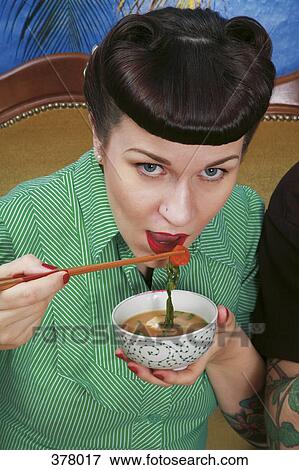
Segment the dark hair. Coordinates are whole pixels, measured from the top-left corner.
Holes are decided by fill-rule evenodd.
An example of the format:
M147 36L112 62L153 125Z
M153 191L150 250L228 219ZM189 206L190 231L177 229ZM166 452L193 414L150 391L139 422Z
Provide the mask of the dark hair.
M129 15L118 22L91 56L85 73L84 92L96 132L103 143L108 139L111 130L125 114L150 133L171 141L187 144L219 145L234 141L246 134L247 139L246 146L269 104L275 76L275 67L271 61L272 47L271 41L265 29L254 19L247 17L236 17L228 20L209 9L181 9L169 7L140 15Z

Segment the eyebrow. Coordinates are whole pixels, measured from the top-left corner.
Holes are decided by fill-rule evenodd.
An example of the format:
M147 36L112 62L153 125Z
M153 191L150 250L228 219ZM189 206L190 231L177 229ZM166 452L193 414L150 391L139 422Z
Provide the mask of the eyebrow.
M132 151L143 154L147 156L160 163L165 164L170 166L171 164L172 163L168 160L152 153L145 150L140 149L136 148L130 148L125 152Z
M225 157L222 159L209 163L208 167L213 167L213 166L221 164L233 159L238 159L239 161L239 155L235 154L233 155L232 155Z
M130 148L126 150L126 152L131 151L143 154L147 156L160 163L165 164L170 166L171 162L168 160L152 153L145 150L140 149L136 148ZM217 165L221 164L233 159L238 159L239 161L239 155L235 154L223 158L219 160L209 163L207 167L205 168L210 168Z

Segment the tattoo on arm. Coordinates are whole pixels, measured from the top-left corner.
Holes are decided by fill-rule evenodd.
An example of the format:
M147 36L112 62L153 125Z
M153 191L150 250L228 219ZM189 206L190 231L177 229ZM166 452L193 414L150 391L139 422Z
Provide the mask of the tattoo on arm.
M264 414L264 410L263 405L258 397L255 395L240 402L241 411L233 415L223 413L230 425L236 432L253 445L260 448L267 448Z
M268 360L267 374L266 395L266 406L270 413L265 413L265 417L269 446L272 449L299 449L299 374L289 374L285 372L282 361L275 359Z

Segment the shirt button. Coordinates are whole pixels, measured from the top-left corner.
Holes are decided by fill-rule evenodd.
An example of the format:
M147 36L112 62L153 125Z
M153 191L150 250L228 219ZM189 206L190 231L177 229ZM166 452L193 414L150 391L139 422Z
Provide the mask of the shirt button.
M155 414L151 414L149 415L140 415L140 416L136 418L135 422L138 423L142 423L149 422L155 424L161 421L161 419L159 415Z
M161 421L161 417L159 415L155 414L151 414L147 416L148 421L150 421L150 422L155 424Z
M142 423L147 422L148 419L147 416L141 415L139 416L135 419L136 424L137 423Z

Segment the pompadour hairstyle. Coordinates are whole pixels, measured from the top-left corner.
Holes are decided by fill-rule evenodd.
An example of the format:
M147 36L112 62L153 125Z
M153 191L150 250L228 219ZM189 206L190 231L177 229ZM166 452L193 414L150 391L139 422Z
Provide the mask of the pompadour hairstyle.
M91 56L85 73L84 92L95 130L103 143L108 139L111 130L125 114L150 133L167 140L188 144L219 145L234 141L246 134L246 146L267 109L271 95L275 76L275 67L271 61L272 43L265 29L254 19L242 16L226 19L210 9L180 9L170 7L139 15L129 15L118 22Z

